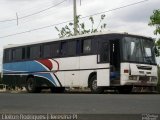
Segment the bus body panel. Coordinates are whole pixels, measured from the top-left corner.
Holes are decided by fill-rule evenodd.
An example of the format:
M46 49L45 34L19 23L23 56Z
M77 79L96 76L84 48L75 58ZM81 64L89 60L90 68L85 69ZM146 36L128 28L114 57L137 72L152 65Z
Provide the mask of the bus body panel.
M144 64L128 63L121 63L121 85L127 85L148 86L156 86L157 82L158 82L157 73L157 66L153 65ZM128 73L127 71L128 69Z
M54 72L50 72L52 66L52 62L50 62L54 60L49 59L47 60L43 60L43 63L42 60L38 61L27 61L21 62L7 63L3 64L3 75L11 76L15 75L20 76L27 76L31 75L41 78L43 78L49 81L55 86L60 86L60 82L59 84L58 80L54 74L55 70ZM26 79L22 81L26 81L27 77L24 77L26 78ZM55 63L53 66L57 66ZM10 77L10 80L12 80L12 77Z
M84 56L80 57L80 80L81 78L83 82L84 81L88 80L88 75L89 77L90 73L95 72L97 73L97 86L109 86L109 73L110 75L109 68L109 63L97 64L97 55L93 55L91 56ZM87 72L82 72L82 70L86 71ZM89 70L93 70L94 71L89 71ZM86 86L88 84L87 82Z
M109 77L110 79L110 74L107 74L111 72L110 71L109 69L103 69L101 70L97 70L97 86L104 86L102 87L106 86L104 87L109 86L110 86L110 81Z
M79 82L79 57L66 57L59 59L60 58L56 59L55 59L58 63L59 64L59 68L55 74L56 74L58 78L62 85L63 86L67 86L67 87L71 86L75 86L75 85L77 86Z
M59 64L59 70L55 73L59 79L62 85L62 86L69 87L86 87L88 86L88 82L89 76L91 73L96 72L97 74L97 80L98 86L109 86L109 63L105 64L97 64L97 55L91 55L89 56L71 57L67 58L55 59ZM105 69L102 71L100 70Z
M5 63L3 66L3 72L4 76L7 75L11 77L11 76L16 75L18 79L23 79L19 76L23 76L24 77L23 82L25 83L26 79L27 81L27 76L32 75L38 78L42 78L48 81L52 84L57 87L63 86L64 87L86 87L88 86L88 82L89 76L91 73L96 72L97 74L97 85L100 86L109 86L110 84L109 77L109 63L103 64L97 64L97 55L91 55L91 56L71 57L67 58L55 59L45 59L37 61L36 60L32 61L28 61L9 63ZM9 79L9 77L6 78Z
M130 65L131 75L135 75L150 76L157 76L157 66L150 65L140 64L136 64L130 63Z

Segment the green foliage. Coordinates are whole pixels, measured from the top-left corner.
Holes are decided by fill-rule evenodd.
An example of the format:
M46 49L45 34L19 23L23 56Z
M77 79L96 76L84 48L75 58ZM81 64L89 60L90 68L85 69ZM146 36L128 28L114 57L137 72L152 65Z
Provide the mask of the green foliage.
M84 22L80 22L80 16L79 14L76 18L77 29L76 32L77 30L77 35L81 35L91 33L95 33L99 31L102 32L102 30L106 28L106 24L105 23L101 24L105 17L105 15L101 15L101 17L98 25L95 29L94 23L95 25L95 22L92 16L89 18L89 20L91 23L91 28L89 29L87 29L85 24ZM73 34L74 29L74 25L72 22L70 23L67 25L66 25L60 29L56 27L54 28L60 33L58 34L60 38L74 36L74 32ZM98 29L100 25L100 30L98 30Z
M156 35L160 35L160 9L156 10L154 10L153 13L154 14L150 16L149 26L155 26L154 34ZM155 43L156 47L156 53L155 51L156 55L156 56L160 56L159 50L160 48L160 38L158 38L158 41L157 39Z
M153 15L151 15L149 25L151 26L155 26L156 28L154 32L155 36L156 35L160 34L160 9L156 10L154 10L153 13Z
M160 35L160 9L156 10L154 10L153 13L154 14L150 16L150 19L149 26L154 26L155 27L154 34L156 35ZM155 43L156 47L156 52L155 50L156 56L160 56L160 51L159 53L160 47L160 38L158 38ZM159 93L160 91L160 67L158 67L158 82L157 89Z

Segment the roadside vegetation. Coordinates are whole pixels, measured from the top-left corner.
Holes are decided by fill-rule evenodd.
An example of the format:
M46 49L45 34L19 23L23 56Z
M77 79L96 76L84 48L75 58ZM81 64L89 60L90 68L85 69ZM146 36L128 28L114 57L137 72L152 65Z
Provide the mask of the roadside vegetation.
M102 32L106 29L106 25L108 24L104 23L103 22L103 21L105 18L106 17L105 14L102 14L100 17L100 19L97 25L95 27L95 22L93 17L91 16L90 15L89 22L90 20L90 25L86 25L88 24L80 21L81 19L81 15L78 15L76 18L76 23L77 27L76 31L77 35L89 34L91 33ZM70 22L72 23L70 23L59 29L60 28L56 27L55 28L57 31L60 39L61 38L67 37L74 36L74 23ZM88 27L90 28L87 28Z
M158 10L154 10L152 15L150 17L149 26L154 27L155 27L154 34L158 36L159 36L160 34L160 9L156 9ZM160 57L160 38L158 37L157 36L157 40L155 40L156 50L155 52L157 57ZM158 82L157 89L159 93L160 91L160 66L158 66Z

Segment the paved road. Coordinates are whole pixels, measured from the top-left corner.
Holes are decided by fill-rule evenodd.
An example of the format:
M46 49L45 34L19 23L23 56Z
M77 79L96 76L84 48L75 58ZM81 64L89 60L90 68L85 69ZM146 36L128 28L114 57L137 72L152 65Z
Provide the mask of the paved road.
M53 113L63 113L61 114L68 113L77 113L84 114L82 113L93 114L124 114L130 114L149 113L156 113L156 114L160 113L160 95L156 94L133 94L129 95L115 94L22 94L4 93L0 93L0 113Z

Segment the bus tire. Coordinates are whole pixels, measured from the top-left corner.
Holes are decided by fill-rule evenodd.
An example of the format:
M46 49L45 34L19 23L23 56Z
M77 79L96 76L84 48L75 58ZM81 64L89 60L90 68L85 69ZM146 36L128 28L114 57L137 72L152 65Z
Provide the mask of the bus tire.
M52 93L64 93L65 91L65 87L52 87L51 90Z
M97 84L97 76L95 75L91 77L89 84L90 89L92 93L96 94L100 94L104 92L104 88L102 87L98 87Z
M36 81L35 83L34 77L29 77L26 82L26 89L28 93L40 93L41 92L41 88L36 86Z

